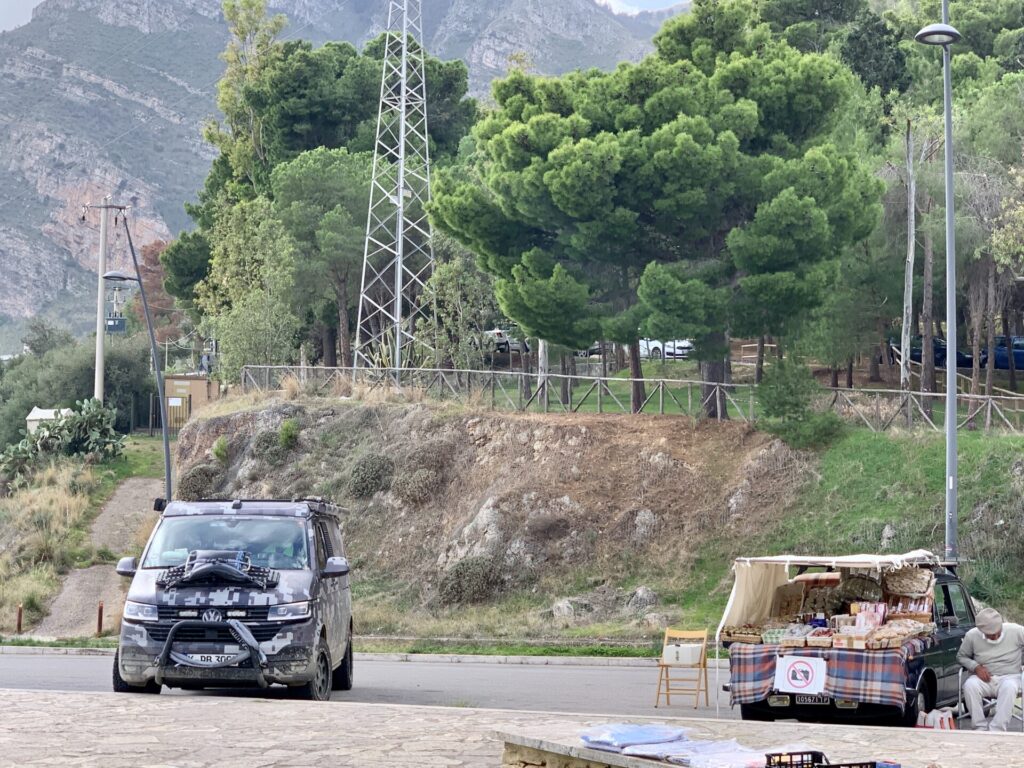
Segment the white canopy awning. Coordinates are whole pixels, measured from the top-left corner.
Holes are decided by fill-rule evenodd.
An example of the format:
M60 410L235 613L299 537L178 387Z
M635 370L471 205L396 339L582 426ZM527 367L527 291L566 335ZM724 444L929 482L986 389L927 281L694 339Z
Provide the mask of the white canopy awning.
M928 550L916 550L902 555L874 555L866 554L843 556L822 556L788 555L748 558L737 558L734 563L735 580L732 592L716 634L716 638L721 636L722 627L761 623L768 619L775 590L790 581L790 568L810 567L858 569L882 572L910 565L938 565L941 560Z

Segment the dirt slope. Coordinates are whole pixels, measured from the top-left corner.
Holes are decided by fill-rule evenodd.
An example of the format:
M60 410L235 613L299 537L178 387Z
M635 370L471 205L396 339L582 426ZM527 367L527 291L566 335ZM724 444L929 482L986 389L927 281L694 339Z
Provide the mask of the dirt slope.
M619 612L654 610L659 599L630 591L654 579L666 588L692 569L706 541L736 528L760 525L788 503L805 474L807 460L769 437L740 424L699 424L678 417L573 415L525 415L445 409L421 404L361 404L314 400L272 403L237 413L193 422L182 431L178 443L179 491L185 495L288 499L312 494L331 498L350 509L346 525L347 548L359 571L360 592L399 595L396 605L439 613L454 605L491 602L499 596L520 595L532 604L548 605L592 591L585 599L555 608L597 622ZM284 439L288 420L300 429L294 446Z
M114 632L119 626L127 581L117 575L111 565L100 565L85 569L73 570L66 578L60 592L50 607L49 613L31 634L40 637L76 638L93 636L96 631L97 605L101 600L104 604L104 632ZM117 489L94 522L91 534L92 545L98 550L105 549L117 556L139 554L139 541L151 528L156 515L152 511L152 500L163 493L163 481L135 477L126 481Z

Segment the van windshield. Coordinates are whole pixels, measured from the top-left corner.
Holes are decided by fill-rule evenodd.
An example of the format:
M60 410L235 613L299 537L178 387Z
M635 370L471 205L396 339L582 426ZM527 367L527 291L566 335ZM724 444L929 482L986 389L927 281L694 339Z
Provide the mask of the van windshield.
M142 564L142 568L167 568L184 564L190 552L197 550L240 551L249 553L253 565L279 570L300 570L308 568L309 560L305 520L290 518L194 515L190 516L165 518L161 520Z

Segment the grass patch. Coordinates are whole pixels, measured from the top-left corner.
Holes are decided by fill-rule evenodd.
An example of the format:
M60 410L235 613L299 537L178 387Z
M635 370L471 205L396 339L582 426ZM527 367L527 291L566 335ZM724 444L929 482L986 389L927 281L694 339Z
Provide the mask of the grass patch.
M114 649L119 644L117 638L80 638L49 640L40 640L19 636L8 636L0 635L0 645L24 647L80 648Z
M50 601L60 588L62 574L70 570L114 561L113 552L94 549L89 541L88 531L99 510L124 480L131 477L163 477L162 443L157 438L132 438L128 442L124 456L98 465L89 465L79 459L60 459L39 470L28 487L0 500L0 537L7 545L0 557L0 631L12 631L15 627L17 605L24 606L24 628L30 628L44 616Z

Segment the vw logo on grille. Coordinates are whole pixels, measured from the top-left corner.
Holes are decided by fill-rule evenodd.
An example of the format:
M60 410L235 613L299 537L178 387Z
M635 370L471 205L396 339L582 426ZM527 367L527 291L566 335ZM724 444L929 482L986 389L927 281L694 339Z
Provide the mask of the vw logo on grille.
M210 608L203 612L202 616L202 620L206 622L219 622L223 620L223 614L219 610Z

